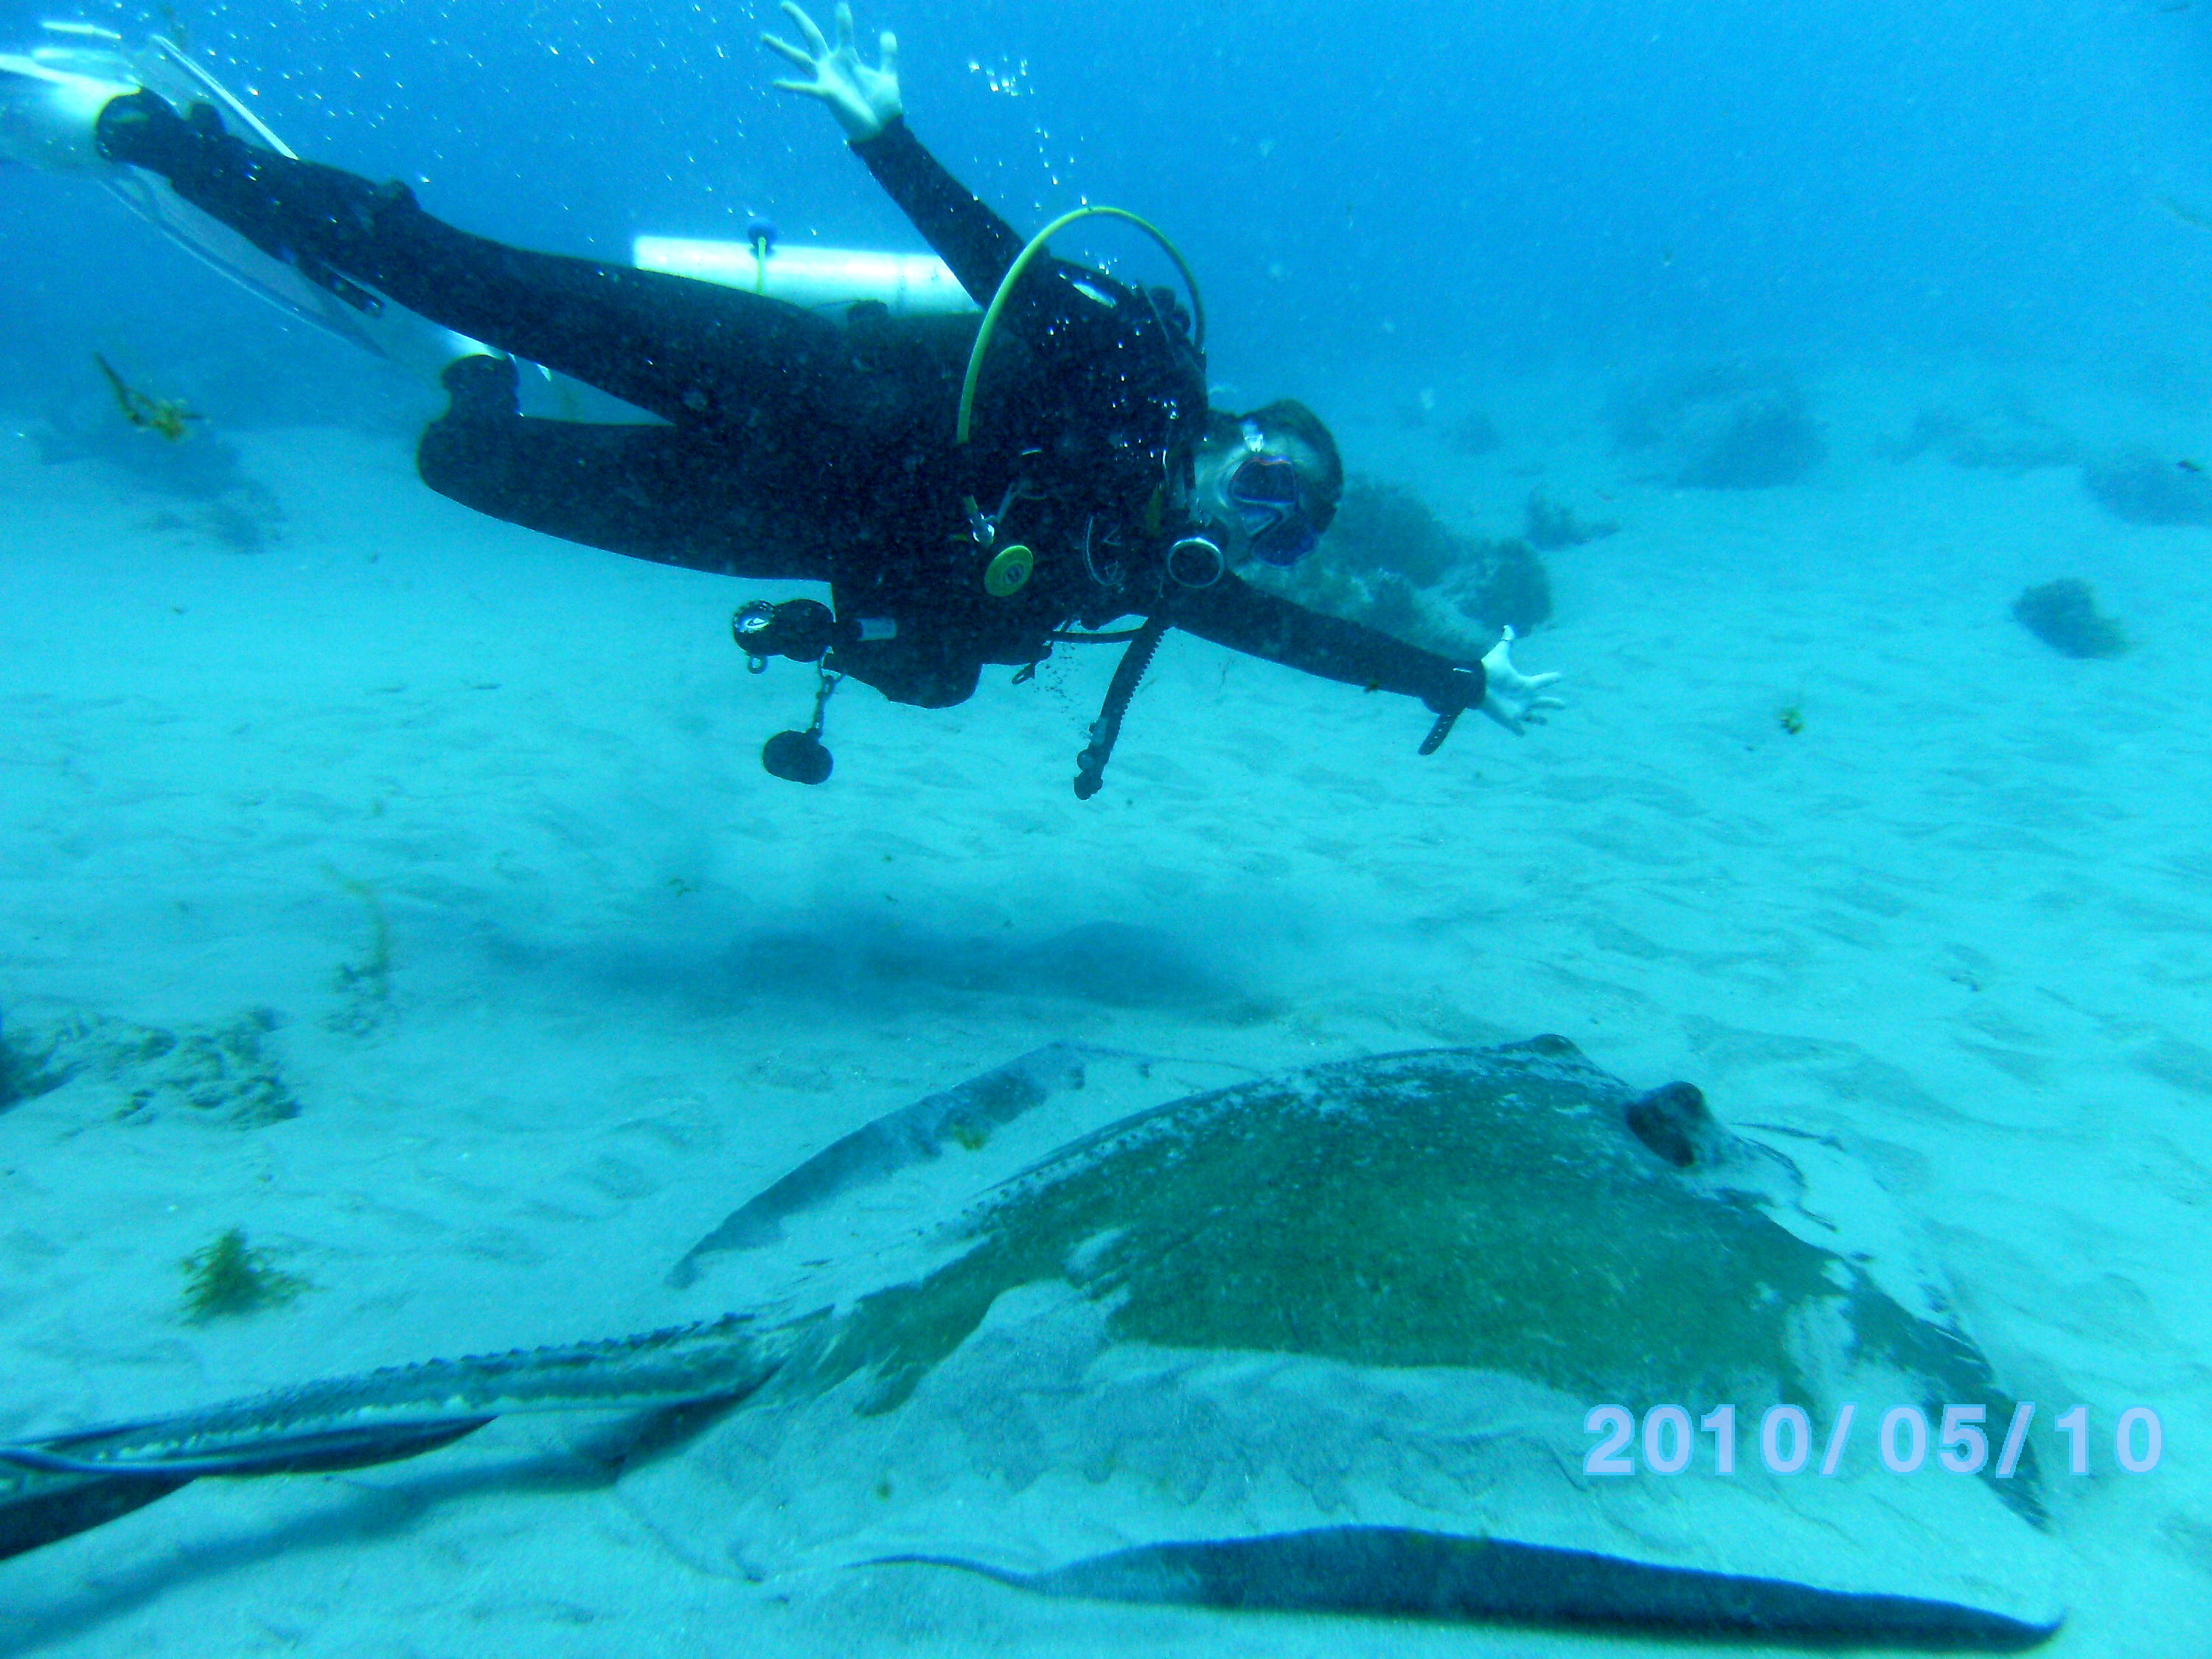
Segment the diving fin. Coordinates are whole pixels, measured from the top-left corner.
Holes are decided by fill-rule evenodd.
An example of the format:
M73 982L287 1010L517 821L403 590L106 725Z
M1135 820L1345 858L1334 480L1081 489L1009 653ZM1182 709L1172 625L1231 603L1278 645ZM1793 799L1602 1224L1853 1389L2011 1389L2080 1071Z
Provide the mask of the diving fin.
M156 174L106 160L94 138L100 113L112 99L143 90L155 94L181 113L195 104L208 104L245 142L288 159L299 158L247 106L170 40L156 35L134 51L115 32L88 24L46 22L44 39L24 53L0 54L0 156L46 170L92 176L131 210L190 252L244 287L311 324L428 380L458 356L488 354L491 349L361 289L344 298L254 246L245 237L187 203Z
M106 44L119 46L121 37L86 26L47 26L56 39L24 54L0 53L0 158L47 172L106 173L114 170L98 149L94 133L100 112L114 98L138 90L140 84Z

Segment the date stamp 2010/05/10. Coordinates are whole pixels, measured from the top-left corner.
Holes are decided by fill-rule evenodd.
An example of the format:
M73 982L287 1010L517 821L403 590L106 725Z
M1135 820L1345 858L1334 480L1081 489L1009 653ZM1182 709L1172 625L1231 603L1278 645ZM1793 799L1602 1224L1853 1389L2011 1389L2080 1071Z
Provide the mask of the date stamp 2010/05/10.
M1698 1432L1711 1437L1711 1473L1732 1476L1737 1467L1737 1412L1733 1405L1721 1405L1698 1417L1693 1431L1689 1409L1672 1403L1651 1407L1644 1413L1639 1447L1636 1417L1626 1406L1602 1403L1589 1410L1584 1431L1601 1437L1583 1459L1586 1474L1623 1477L1637 1473L1638 1449L1643 1468L1658 1474L1680 1474L1698 1461ZM1935 1430L1920 1406L1896 1405L1884 1412L1875 1439L1881 1466L1893 1474L1911 1474L1929 1467L1932 1439L1935 1466L1955 1474L1978 1474L1990 1464L1986 1406L1948 1403ZM1809 1413L1796 1405L1777 1405L1764 1411L1758 1429L1759 1453L1767 1470L1780 1476L1802 1473L1811 1462L1814 1437ZM2152 1408L2134 1406L2119 1414L2113 1437L2113 1461L2125 1473L2148 1474L2157 1467L2163 1451L2162 1422ZM2074 1474L2088 1474L2092 1464L2089 1409L2078 1404L2051 1419L2051 1430L2066 1438L2067 1468ZM2037 1411L2033 1401L2015 1404L1991 1474L2000 1480L2014 1477ZM1834 1414L1817 1468L1820 1476L1840 1474L1859 1412L1856 1403L1844 1403Z

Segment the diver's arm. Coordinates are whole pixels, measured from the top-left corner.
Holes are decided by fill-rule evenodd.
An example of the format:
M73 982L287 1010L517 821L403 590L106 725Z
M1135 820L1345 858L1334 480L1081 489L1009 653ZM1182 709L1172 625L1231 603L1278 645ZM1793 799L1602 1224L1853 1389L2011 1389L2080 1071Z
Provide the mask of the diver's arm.
M981 305L988 305L1024 244L1022 237L992 209L975 197L929 153L899 118L889 122L876 136L852 141L850 148L953 272L963 289Z
M1516 734L1546 720L1546 711L1565 706L1557 698L1541 694L1562 678L1555 672L1524 676L1510 660L1511 629L1474 665L1455 663L1368 628L1312 611L1225 574L1209 588L1181 591L1173 614L1176 624L1217 643L1334 680L1419 696L1433 713L1455 713L1473 706Z
M838 3L833 18L837 38L834 46L796 0L783 0L783 9L803 37L804 46L763 33L763 44L807 73L809 78L779 80L775 87L823 102L848 136L851 147L979 305L987 305L1024 246L1024 238L962 185L922 147L905 125L896 69L896 40L888 30L879 36L879 65L871 68L860 58L850 5Z
M1172 614L1175 625L1220 645L1335 681L1419 697L1435 712L1474 707L1486 698L1486 675L1482 665L1456 663L1364 626L1310 611L1225 574L1210 587L1178 590Z
M878 35L878 65L871 68L860 57L850 4L840 0L833 13L838 40L834 48L808 13L793 0L782 0L781 9L799 29L805 43L803 47L763 32L761 42L807 73L809 79L774 82L776 88L813 98L823 103L853 142L873 137L902 113L902 98L896 76L896 39L888 29Z

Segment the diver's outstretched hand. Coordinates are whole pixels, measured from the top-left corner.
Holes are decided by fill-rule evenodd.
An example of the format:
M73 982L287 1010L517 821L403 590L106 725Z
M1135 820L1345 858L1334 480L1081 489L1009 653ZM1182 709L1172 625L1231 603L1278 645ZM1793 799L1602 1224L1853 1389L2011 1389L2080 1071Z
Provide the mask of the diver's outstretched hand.
M878 35L880 66L872 69L861 61L856 44L851 5L840 2L833 14L837 39L834 49L809 15L793 0L782 0L782 9L799 29L807 45L803 48L764 32L762 42L811 75L811 80L779 80L773 83L778 88L816 98L825 103L853 143L874 137L903 112L896 67L896 42L890 30Z
M1500 641L1480 659L1487 679L1480 711L1516 734L1523 732L1527 726L1545 724L1545 711L1566 706L1560 699L1538 695L1543 689L1558 682L1563 676L1555 672L1528 676L1519 673L1510 660L1510 647L1516 635L1510 626L1504 628Z

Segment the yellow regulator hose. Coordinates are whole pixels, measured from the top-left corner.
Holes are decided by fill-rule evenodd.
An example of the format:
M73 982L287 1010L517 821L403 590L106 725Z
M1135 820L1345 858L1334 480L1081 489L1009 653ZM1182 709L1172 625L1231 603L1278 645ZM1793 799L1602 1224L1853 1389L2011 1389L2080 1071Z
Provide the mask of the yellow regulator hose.
M1194 321L1194 344L1202 351L1206 335L1205 311L1196 279L1178 249L1160 230L1139 216L1123 209L1103 205L1089 205L1069 211L1049 222L1027 243L1007 270L985 313L968 361L958 408L956 441L963 447L969 441L973 409L985 353L1012 292L1035 258L1044 250L1050 238L1079 220L1097 216L1114 217L1133 224L1158 243L1175 265L1191 296Z

